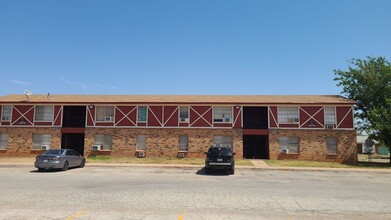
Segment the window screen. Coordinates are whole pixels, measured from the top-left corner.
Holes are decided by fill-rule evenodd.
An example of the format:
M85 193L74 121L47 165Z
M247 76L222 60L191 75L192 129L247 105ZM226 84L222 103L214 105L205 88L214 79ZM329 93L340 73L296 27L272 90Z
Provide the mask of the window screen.
M51 135L49 134L33 134L33 149L41 149L41 146L44 145L48 145L50 148L51 140Z
M280 124L289 123L295 123L299 122L298 109L297 107L279 107L278 110L278 121Z
M295 136L290 136L292 137L281 137L279 138L280 150L288 150L288 153L299 153L299 138Z
M216 122L232 122L232 107L226 107L216 106L218 107L213 107L213 121Z
M7 149L8 147L8 134L6 134L2 133L1 135L0 133L0 149Z
M2 120L5 121L10 121L11 119L11 108L12 110L11 106L2 106Z
M136 150L140 151L144 151L146 148L146 135L137 135L136 139L137 143L136 146Z
M186 135L180 135L179 138L179 151L188 151L188 136Z
M325 123L328 124L335 124L336 122L336 120L335 107L325 107Z
M217 146L228 147L232 149L233 147L233 140L232 136L214 136L214 145Z
M52 121L53 119L53 106L36 106L35 111L35 120L38 121Z
M114 115L114 106L97 106L96 109L96 120L99 121L113 121Z
M333 137L328 137L326 138L327 148L327 153L330 154L336 154L337 152L337 138Z
M180 122L188 122L189 118L189 107L187 106L182 106L178 109L180 109L179 118L180 116Z
M147 107L145 106L139 106L138 109L138 122L146 122L147 120Z
M111 150L112 148L112 135L97 134L96 136L95 134L95 138L94 145L99 145L103 146L103 150Z

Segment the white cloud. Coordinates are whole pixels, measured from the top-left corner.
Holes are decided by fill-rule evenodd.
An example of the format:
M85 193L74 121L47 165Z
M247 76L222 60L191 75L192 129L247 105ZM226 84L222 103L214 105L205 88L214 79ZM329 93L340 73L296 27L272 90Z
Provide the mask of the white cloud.
M73 83L69 80L64 77L61 77L61 81L62 81L69 85L73 86Z
M120 89L118 87L114 86L108 86L97 84L88 84L83 82L77 81L73 81L66 79L68 78L62 77L61 76L61 81L62 81L68 85L74 87L78 87L82 89L92 89L96 88L101 89L116 90Z
M100 89L117 90L119 89L119 88L115 86L108 86L97 84L93 86Z
M91 87L86 84L81 82L76 82L76 83L80 88L85 89L90 88L88 87Z
M12 79L8 81L14 84L25 85L31 85L32 83L31 82L23 81L21 81Z
M120 88L113 86L108 86L107 88L111 90L118 90Z

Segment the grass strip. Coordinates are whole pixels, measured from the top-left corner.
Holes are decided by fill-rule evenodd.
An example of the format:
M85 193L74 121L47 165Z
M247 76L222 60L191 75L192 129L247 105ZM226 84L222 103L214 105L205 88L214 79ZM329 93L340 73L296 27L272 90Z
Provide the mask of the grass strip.
M266 163L270 166L274 166L279 167L277 166L286 167L318 167L323 168L321 167L328 168L391 168L391 166L387 163L365 162L360 162L348 164L344 164L333 162L310 161L289 160L265 160Z
M87 159L87 163L127 163L150 164L183 164L198 165L202 165L206 162L204 158L187 158L165 157L148 157L144 158L124 157L102 156L95 156L93 157L88 157ZM234 161L236 165L248 166L252 166L252 164L249 160L245 160L239 159Z

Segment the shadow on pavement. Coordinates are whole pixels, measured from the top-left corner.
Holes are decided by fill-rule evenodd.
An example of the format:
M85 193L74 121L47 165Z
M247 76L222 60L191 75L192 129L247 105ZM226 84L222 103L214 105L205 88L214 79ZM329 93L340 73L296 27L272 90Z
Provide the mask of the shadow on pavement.
M60 169L50 169L42 171L40 171L37 169L33 170L31 170L30 173L54 173L65 172L67 171L63 171ZM73 168L68 168L67 172L68 171L73 170L73 169L77 169L79 167L71 167Z
M197 171L196 174L198 175L213 176L229 176L229 174L227 174L227 173L224 169L220 170L211 170L210 173L206 174L205 171L205 167L203 167L203 168Z

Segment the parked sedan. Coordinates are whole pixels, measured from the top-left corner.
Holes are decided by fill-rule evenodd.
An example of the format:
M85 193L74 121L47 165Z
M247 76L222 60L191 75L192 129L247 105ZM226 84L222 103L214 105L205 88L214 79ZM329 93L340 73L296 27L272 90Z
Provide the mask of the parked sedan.
M84 167L85 165L85 158L81 155L75 151L71 149L51 149L40 155L36 156L35 167L40 171L42 171L50 169L60 169L64 171L68 169L70 167Z

